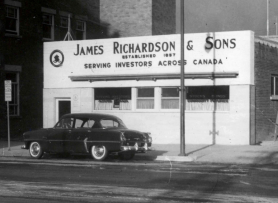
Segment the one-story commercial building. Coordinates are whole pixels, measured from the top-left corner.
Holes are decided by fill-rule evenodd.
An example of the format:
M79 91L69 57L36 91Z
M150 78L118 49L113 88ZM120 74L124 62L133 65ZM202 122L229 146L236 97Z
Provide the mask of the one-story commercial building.
M44 42L44 78L43 101L43 121L44 127L52 127L62 114L79 112L112 114L121 118L129 128L151 132L154 143L169 144L179 143L180 137L180 64L185 63L185 142L189 144L207 144L244 145L255 144L265 139L274 129L273 123L268 120L276 117L276 92L276 73L278 78L278 70L275 69L276 61L268 61L266 56L275 52L277 56L276 44L263 39L255 39L253 31L238 31L232 32L185 34L185 60L181 63L180 56L180 34L166 35L77 41ZM270 102L275 102L275 108L269 107ZM267 43L272 45L270 49ZM269 95L265 98L261 95Z

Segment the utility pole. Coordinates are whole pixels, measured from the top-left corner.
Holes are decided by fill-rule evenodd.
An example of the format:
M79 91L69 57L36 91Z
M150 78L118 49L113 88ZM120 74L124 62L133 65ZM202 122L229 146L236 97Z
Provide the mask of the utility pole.
M269 36L269 0L267 0L267 36Z
M185 95L184 80L184 0L180 0L181 22L180 26L181 26L181 67L181 85L180 108L180 154L178 155L182 156L186 156L185 151L185 98L184 93Z
M276 18L276 22L275 20L276 30L276 37L278 34L278 30L277 19L277 15Z

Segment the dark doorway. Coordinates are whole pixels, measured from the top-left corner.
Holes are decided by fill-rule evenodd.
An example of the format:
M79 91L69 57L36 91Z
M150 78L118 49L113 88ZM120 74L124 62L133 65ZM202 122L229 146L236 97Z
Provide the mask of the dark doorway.
M59 100L58 103L58 121L61 117L62 116L66 114L71 113L71 101L67 100Z

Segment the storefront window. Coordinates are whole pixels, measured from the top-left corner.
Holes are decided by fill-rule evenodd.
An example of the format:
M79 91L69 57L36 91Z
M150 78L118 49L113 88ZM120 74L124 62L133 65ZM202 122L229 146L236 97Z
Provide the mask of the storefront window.
M186 100L186 110L193 111L228 111L229 109L229 86L198 86L194 87L187 87Z
M131 88L96 88L95 91L95 110L114 110L112 109L119 110L131 110Z
M154 88L138 88L137 101L137 109L154 109Z
M162 88L162 99L161 108L164 109L179 109L179 92L177 88Z

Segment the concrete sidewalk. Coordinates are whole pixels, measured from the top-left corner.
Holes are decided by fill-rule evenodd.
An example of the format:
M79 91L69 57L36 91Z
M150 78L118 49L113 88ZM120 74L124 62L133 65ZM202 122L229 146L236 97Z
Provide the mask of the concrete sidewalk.
M135 160L161 161L165 161L194 162L218 163L241 164L278 164L278 141L265 141L259 145L254 145L250 146L248 145L241 146L237 145L236 146L218 145L186 145L185 149L187 156L179 156L180 150L180 144L153 144L153 150L146 153L139 153L135 155ZM21 145L23 145L23 142L15 141L11 141L10 150L8 150L8 141L0 141L0 157L6 157L10 156L15 157L29 157L29 151L27 150L21 149Z

